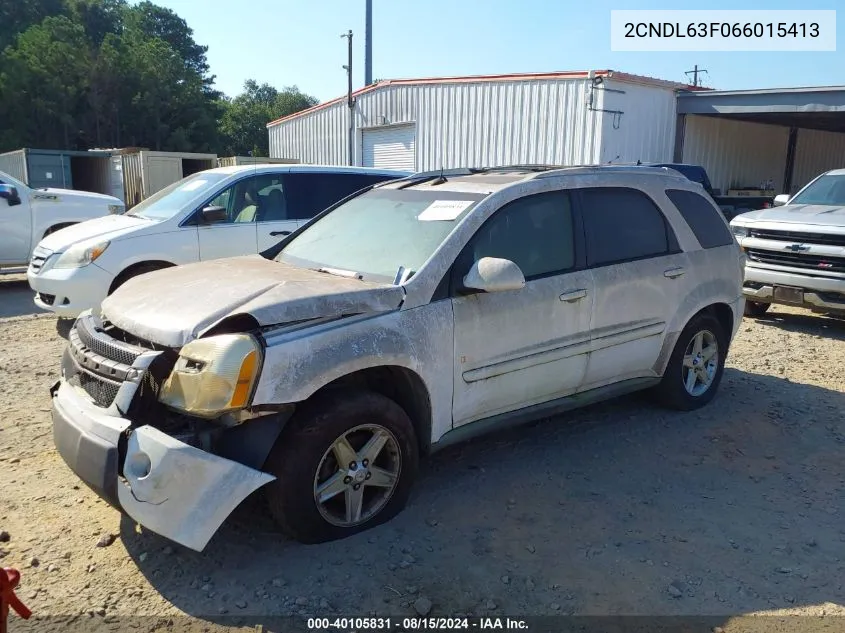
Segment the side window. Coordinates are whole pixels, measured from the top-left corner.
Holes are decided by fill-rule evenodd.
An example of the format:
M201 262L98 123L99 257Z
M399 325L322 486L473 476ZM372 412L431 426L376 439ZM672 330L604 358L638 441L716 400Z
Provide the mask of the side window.
M465 274L474 262L484 257L509 259L518 265L527 280L538 278L566 271L575 267L574 223L569 194L563 190L527 196L514 201L502 207L478 230L460 256L456 272L461 275Z
M390 179L389 177L350 173L299 173L295 172L287 175L285 183L287 191L289 213L291 218L309 220L337 202L358 191L378 182Z
M724 220L721 213L713 203L699 194L690 191L669 189L665 192L667 196L677 208L697 238L702 248L707 249L733 244L733 237Z
M258 221L271 221L275 219L286 219L284 191L282 185L282 176L278 174L263 174L242 179L218 194L208 205L213 206L220 206L226 209L227 215L226 223L230 224L247 223Z
M582 204L588 262L589 266L600 266L614 263L663 255L678 249L676 240L661 211L647 195L635 189L625 188L587 188L578 190Z

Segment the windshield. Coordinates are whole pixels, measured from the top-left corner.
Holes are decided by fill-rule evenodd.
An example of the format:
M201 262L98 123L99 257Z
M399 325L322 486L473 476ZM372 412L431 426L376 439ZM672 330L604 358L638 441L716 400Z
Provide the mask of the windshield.
M789 202L790 205L795 204L803 204L837 206L845 205L845 175L824 175L815 180Z
M400 267L404 267L406 275L419 270L476 202L483 199L485 195L436 191L374 189L352 199L312 224L293 240L276 256L276 260L303 267L335 269L357 273L362 277L380 281L393 281Z
M182 211L185 205L198 197L204 197L211 192L217 184L229 176L229 174L219 173L199 172L170 185L146 199L128 211L126 215L134 216L157 220L167 220Z

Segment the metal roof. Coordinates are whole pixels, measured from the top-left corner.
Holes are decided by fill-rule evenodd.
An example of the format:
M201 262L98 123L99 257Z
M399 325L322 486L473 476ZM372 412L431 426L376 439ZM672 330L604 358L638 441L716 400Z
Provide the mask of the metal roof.
M845 86L816 86L778 89L768 89L692 92L679 92L677 100L678 113L720 117L767 124L839 132L845 132Z
M610 78L630 83L635 83L676 90L686 90L695 91L707 89L651 77L632 74L611 70L591 70L586 71L568 71L460 76L453 76L383 80L353 92L352 98L377 90L395 86L493 82L586 79L593 77ZM348 96L344 95L267 123L268 127L318 111L346 101Z

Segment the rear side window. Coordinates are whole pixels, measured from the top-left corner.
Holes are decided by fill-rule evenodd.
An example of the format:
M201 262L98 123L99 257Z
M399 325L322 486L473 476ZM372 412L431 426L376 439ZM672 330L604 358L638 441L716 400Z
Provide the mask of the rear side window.
M374 184L391 178L366 174L322 173L291 173L287 175L285 191L288 203L288 215L290 219L310 219L332 205L353 193Z
M722 218L721 213L711 202L699 194L690 191L669 189L666 194L672 202L676 206L695 235L702 247L706 249L728 245L733 243L732 235Z
M627 261L664 255L677 250L677 242L662 213L650 197L638 190L627 188L588 188L579 190L584 222L589 266L600 266Z

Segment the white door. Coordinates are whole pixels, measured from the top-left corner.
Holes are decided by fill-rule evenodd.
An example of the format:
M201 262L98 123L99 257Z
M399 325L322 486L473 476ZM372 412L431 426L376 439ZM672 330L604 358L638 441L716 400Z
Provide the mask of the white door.
M362 166L369 167L414 171L416 167L415 150L415 125L405 125L366 129L362 130Z
M162 189L182 179L182 161L179 157L157 156L146 152L142 152L143 157L142 162L144 172L144 196L148 197Z
M259 206L258 189L260 176L253 176L238 181L221 192L203 207L222 207L227 212L224 220L212 223L205 221L200 208L198 217L198 232L200 259L205 260L258 253L255 217Z
M666 334L666 328L680 303L688 293L687 256L680 251L671 228L658 207L644 192L628 188L591 188L577 190L583 218L588 265L592 270L595 287L595 298L591 330L591 350L583 390L627 379L652 375Z
M15 187L20 201L11 201L0 197L0 264L23 264L28 262L35 239L32 235L32 217L27 188L20 183L2 177L0 183Z
M581 386L587 364L593 296L592 271L580 269L576 256L574 222L569 196L564 190L525 197L503 207L482 226L466 247L454 266L453 287L474 262L483 257L500 257L516 262L526 277L526 285L520 290L491 293L457 294L453 299L455 360L454 373L453 420L454 426L572 394Z

